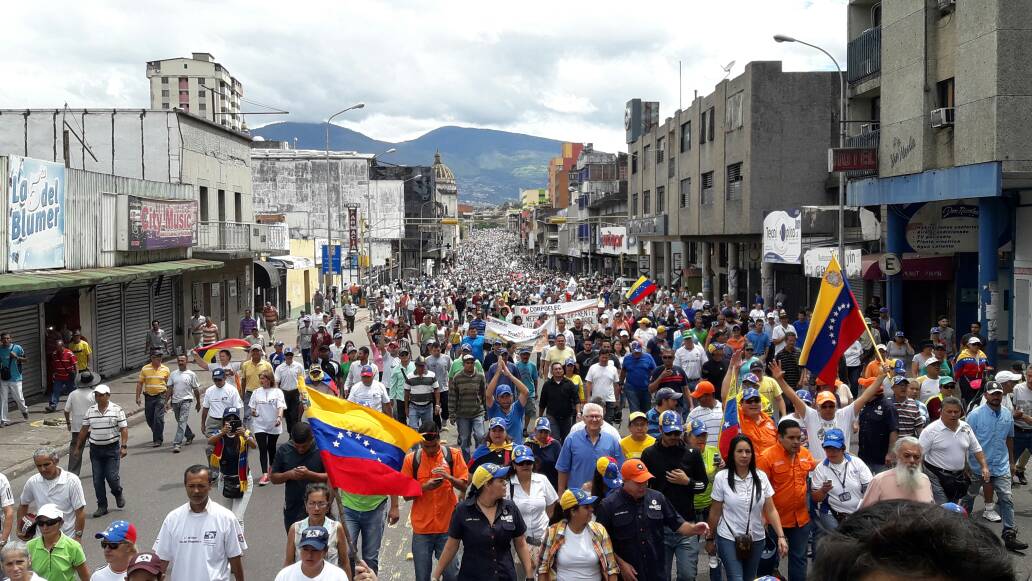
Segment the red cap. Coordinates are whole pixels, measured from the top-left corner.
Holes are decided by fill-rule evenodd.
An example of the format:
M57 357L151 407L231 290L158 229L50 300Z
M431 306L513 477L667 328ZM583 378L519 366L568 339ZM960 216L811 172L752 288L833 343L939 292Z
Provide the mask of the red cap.
M703 380L698 382L695 390L690 394L694 398L700 398L704 395L709 394L715 394L715 389L712 383L706 380Z
M654 477L647 469L643 463L638 459L631 459L624 462L621 468L621 475L625 481L628 480L640 483L645 483Z

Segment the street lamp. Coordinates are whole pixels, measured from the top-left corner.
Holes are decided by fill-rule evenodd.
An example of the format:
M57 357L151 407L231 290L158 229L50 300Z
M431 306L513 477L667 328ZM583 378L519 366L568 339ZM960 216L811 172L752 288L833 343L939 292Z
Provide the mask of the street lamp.
M780 43L798 43L815 49L826 55L832 61L838 72L840 83L840 88L839 149L844 148L846 141L846 86L844 74L837 60L826 50L816 45L805 42L789 36L778 34L773 37L774 41ZM838 218L838 256L841 268L845 271L846 267L844 248L845 185L846 180L844 172L838 172L839 178L838 197L839 201Z
M327 272L325 280L325 292L329 293L332 282L332 262L330 249L332 249L332 214L330 192L329 138L330 125L333 119L340 115L349 111L364 108L365 104L361 102L337 112L329 117L326 122L325 133L325 148L324 152L325 156L326 174L327 236L327 263L326 268Z

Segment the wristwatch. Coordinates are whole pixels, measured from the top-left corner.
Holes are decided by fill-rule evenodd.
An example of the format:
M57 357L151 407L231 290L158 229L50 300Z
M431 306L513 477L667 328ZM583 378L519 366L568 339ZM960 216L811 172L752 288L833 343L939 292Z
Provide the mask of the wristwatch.
M73 537L77 539L78 539L82 538L83 534L83 531L77 530L73 532Z

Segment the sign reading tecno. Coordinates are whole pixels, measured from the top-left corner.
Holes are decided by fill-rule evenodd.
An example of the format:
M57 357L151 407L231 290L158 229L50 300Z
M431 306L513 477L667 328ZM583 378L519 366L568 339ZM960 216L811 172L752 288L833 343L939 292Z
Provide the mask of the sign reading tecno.
M162 200L126 195L128 226L128 250L150 250L188 247L192 245L198 210L196 200Z
M786 211L777 211L771 212L764 217L763 226L763 262L772 263L799 264L802 250L801 213L799 209L791 209Z
M604 254L620 255L628 253L628 239L625 227L601 227L599 230L599 244L598 249L599 253Z

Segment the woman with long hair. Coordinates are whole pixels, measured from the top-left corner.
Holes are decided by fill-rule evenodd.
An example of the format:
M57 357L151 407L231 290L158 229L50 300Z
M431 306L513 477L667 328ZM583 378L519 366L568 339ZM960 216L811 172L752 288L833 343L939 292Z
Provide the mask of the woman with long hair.
M286 553L284 567L291 565L301 558L301 551L299 545L301 538L301 534L306 528L318 526L325 528L329 534L329 538L325 560L347 571L351 571L347 534L343 524L331 518L329 514L332 496L327 485L323 483L314 482L307 485L304 495L304 500L307 517L291 525L287 533Z
M507 485L506 479L510 469L493 463L485 463L472 472L469 497L458 503L453 511L446 544L431 579L440 579L458 551L460 542L464 548L458 578L464 581L516 581L515 563L511 554L514 547L527 576L533 579L534 569L525 537L526 526L520 511L512 501L504 498Z
M471 474L478 467L486 463L492 463L502 466L508 466L512 463L513 442L507 431L507 423L504 418L496 417L490 420L484 443L473 451L469 468Z
M778 552L783 557L788 553L788 544L772 499L774 491L766 474L756 469L756 460L752 440L740 433L731 440L729 448L729 457L724 460L729 468L717 472L714 478L709 519L710 532L706 541L706 550L711 555L718 554L725 569L728 581L746 581L755 579L765 540L764 516L777 533Z
M541 556L537 572L537 581L555 581L559 579L602 579L608 581L616 581L619 571L610 536L604 526L593 521L594 505L598 498L581 489L565 490L559 501L559 510L553 515L552 524L548 529L540 552Z
M278 437L283 433L283 415L286 409L286 400L283 392L275 384L275 378L271 371L266 370L259 373L260 388L254 391L248 405L252 419L253 434L257 443L262 474L258 484L264 486L270 483L270 468L274 462Z

